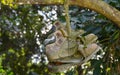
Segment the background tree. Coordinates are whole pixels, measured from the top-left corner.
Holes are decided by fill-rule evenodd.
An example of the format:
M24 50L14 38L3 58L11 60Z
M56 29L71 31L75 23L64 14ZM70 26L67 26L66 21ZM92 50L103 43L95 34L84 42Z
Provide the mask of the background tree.
M31 63L32 59L31 58L32 55L39 53L40 48L38 47L40 46L39 42L42 43L46 38L47 37L43 37L41 30L45 28L42 27L46 26L46 27L52 24L57 19L51 19L51 16L58 14L58 16L57 16L60 21L65 22L64 11L64 9L62 5L56 6L55 7L50 5L51 6L37 5L39 4L34 5L17 5L9 4L9 2L5 2L6 1L2 0L2 2L0 5L0 51L1 60L0 73L10 75L37 75L41 74L46 75L46 74L51 75L51 74L47 69L46 65L44 64L43 66L43 63L44 59L40 61L40 63L36 65ZM70 0L70 5L79 5L77 6L71 6L70 7L71 24L72 28L77 29L83 29L87 31L87 33L85 34L91 33L95 33L98 37L104 51L100 51L97 55L102 55L97 59L92 59L84 65L81 68L81 66L74 70L72 70L66 73L67 75L82 73L80 74L86 75L92 72L93 72L93 75L115 75L113 74L119 75L120 73L120 54L119 56L120 50L120 45L119 47L120 41L120 29L117 27L120 27L120 15L118 10L120 10L120 1L118 0L113 0L115 1L109 0L104 0L113 7L111 7L107 5L108 9L108 10L105 11L106 7L106 5L103 1L95 0L79 0L73 1L75 0ZM65 2L62 0L49 0L51 1L44 0L42 3L42 0L38 3L41 4L54 4L59 5L57 4L62 4ZM44 16L39 13L40 11L45 13L43 13L51 22L49 25L46 20L45 22ZM51 14L50 18L46 13L50 12L50 11L54 10L58 13ZM87 8L83 8L77 7L79 6L86 7L87 7ZM102 14L99 14L94 11L100 12ZM35 2L30 3L35 4ZM90 9L92 9L96 11L90 10ZM112 13L111 14L112 11L116 11ZM59 9L56 10L57 7ZM26 1L22 2L25 3ZM112 8L115 7L116 9ZM8 5L4 5L7 4L8 3ZM96 4L96 6L93 5Z

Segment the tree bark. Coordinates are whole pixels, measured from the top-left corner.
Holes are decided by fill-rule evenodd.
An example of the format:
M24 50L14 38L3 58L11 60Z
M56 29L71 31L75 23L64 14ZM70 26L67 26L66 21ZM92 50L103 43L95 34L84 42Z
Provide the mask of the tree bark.
M70 3L69 4L71 5L83 7L88 8L97 12L103 15L109 19L110 20L114 22L116 26L117 25L120 29L120 11L113 7L101 0L70 0ZM59 5L64 4L64 0L18 0L13 3L22 4L35 4L50 5Z

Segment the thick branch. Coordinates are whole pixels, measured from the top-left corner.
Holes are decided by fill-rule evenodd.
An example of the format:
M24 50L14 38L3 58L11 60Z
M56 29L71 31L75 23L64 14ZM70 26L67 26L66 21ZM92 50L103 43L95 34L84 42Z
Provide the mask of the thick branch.
M116 23L119 28L120 28L120 11L119 11L113 7L101 0L70 0L70 5L76 5L82 7L88 8L93 10L103 15L115 23ZM59 5L64 3L64 0L21 0L19 1L19 0L14 3L21 4L38 4L51 5L52 4Z
M77 5L81 7L85 7L95 11L103 15L115 23L116 23L119 28L120 28L120 11L119 11L113 7L103 1L99 0L75 0L77 1L71 0L71 3L69 4L73 5ZM74 3L73 4L73 2L74 2Z

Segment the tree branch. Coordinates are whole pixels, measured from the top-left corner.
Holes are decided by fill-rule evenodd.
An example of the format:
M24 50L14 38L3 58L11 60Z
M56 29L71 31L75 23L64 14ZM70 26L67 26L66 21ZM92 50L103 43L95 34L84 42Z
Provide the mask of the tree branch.
M119 11L115 8L113 7L101 0L70 0L70 1L69 5L73 5L83 7L88 8L97 12L103 15L112 21L120 28L120 11ZM15 2L15 3L20 4L36 4L51 5L59 5L64 4L64 0L18 0L16 1Z

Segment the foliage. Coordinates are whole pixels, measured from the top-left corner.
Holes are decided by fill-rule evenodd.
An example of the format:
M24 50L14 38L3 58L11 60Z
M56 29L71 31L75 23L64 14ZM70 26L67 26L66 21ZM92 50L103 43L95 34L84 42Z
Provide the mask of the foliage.
M38 14L38 10L42 10L46 12L52 11L46 7L45 9L44 6L36 5L23 5L14 7L10 7L6 5L2 4L1 3L0 12L0 73L10 75L33 75L44 74L42 75L50 74L45 64L40 63L42 64L35 65L31 63L31 56L39 52L39 44L36 43L36 39L39 38L41 39L37 40L42 43L45 38L41 33L41 30L45 25L44 21L43 23L44 18L42 15ZM103 51L101 51L96 55L101 55L103 56L98 58L100 59L93 59L84 65L82 66L87 66L87 68L83 68L83 74L86 75L90 72L92 71L94 75L115 75L113 74L119 75L120 73L120 54L119 56L120 50L120 29L117 27L109 20L100 14L98 14L95 12L85 8L80 8L75 6L71 6L70 8L71 24L72 28L75 29L83 29L87 31L87 33L85 34L91 33L95 33L99 38L100 45L103 47ZM62 6L58 6L59 9L57 10L58 18L63 22L65 22L64 14L64 10ZM105 0L106 2L120 10L120 1L118 0ZM76 68L74 71L70 71L65 74L69 75L72 75L79 72ZM49 20L53 23L55 21L53 20Z
M36 33L40 36L41 36L41 32L40 30L43 25L41 21L42 16L41 16L38 14L36 9L38 9L34 7L36 6L26 5L20 6L17 8L12 8L12 9L5 5L2 5L1 10L0 21L1 19L0 28L0 42L1 48L0 46L1 55L3 54L5 55L5 59L3 59L3 63L2 64L6 70L7 68L8 70L7 66L10 66L15 74L19 73L17 74L23 75L20 73L22 73L26 74L29 70L31 66L29 61L31 58L29 57L38 51L38 45L36 44L36 40L37 36L35 35ZM34 68L34 65L33 66Z
M3 57L4 59L4 55L2 56L0 56L0 74L3 75L13 75L14 74L11 69L12 68L6 69L8 70L3 69L2 62Z

